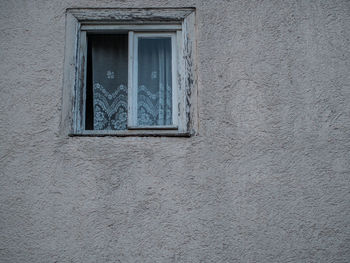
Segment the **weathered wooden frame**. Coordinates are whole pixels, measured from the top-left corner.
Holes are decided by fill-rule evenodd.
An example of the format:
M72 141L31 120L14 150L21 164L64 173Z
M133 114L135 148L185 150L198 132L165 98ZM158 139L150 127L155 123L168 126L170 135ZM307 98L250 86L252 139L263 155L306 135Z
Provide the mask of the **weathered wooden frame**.
M190 136L196 133L197 121L197 93L195 61L195 8L158 8L136 9L118 9L114 8L102 9L77 9L67 9L66 16L66 38L64 72L62 112L61 131L71 136ZM133 127L124 131L107 131L85 130L84 115L86 76L86 32L93 32L109 33L122 32L130 31L143 32L176 32L177 50L177 78L176 83L177 87L178 119L177 128L171 127L149 127L133 129Z

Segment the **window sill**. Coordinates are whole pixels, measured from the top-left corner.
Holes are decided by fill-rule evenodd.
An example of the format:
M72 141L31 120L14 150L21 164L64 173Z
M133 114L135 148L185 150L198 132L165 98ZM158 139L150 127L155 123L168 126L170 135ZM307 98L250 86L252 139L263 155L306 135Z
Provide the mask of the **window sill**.
M101 131L95 130L87 130L83 131L80 133L73 133L69 134L69 136L74 137L78 136L79 137L84 137L88 136L93 137L102 137L106 136L123 137L134 136L161 137L159 136L166 137L190 137L193 135L189 132L180 132L176 130L155 130L139 129L139 128L136 130L111 131L99 130Z
M178 130L178 126L129 126L128 129L131 130Z

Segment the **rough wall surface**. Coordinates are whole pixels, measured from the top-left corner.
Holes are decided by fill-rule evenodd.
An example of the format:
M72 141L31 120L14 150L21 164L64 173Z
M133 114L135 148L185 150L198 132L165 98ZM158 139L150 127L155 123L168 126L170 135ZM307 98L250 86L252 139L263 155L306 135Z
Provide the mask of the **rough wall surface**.
M0 176L0 262L309 262L350 262L350 6L350 1L322 1L168 0L127 0L113 1L63 0L59 1L3 0L0 4L0 131L1 135ZM197 48L199 119L198 135L190 138L109 138L67 137L58 132L61 114L65 24L65 9L72 7L189 7L197 7Z

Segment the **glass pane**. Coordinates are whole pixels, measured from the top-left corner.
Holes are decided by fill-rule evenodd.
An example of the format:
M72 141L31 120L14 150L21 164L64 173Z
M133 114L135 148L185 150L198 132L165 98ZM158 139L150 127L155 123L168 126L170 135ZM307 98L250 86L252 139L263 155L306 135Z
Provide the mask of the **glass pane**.
M91 46L91 62L92 78L90 88L92 85L93 117L93 130L125 130L127 127L127 94L128 64L128 35L95 35L88 38Z
M137 121L139 126L155 126L172 125L172 94L171 41L171 37L157 37L153 38L149 37L145 38L141 37L138 40L138 79L137 114Z

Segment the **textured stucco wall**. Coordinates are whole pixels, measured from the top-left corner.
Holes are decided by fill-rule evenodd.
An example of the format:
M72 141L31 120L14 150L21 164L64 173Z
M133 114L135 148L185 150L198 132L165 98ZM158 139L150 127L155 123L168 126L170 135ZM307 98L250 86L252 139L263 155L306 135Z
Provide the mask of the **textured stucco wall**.
M0 5L0 135L0 262L293 262L350 262L350 1L319 1L141 0L100 1L68 0L55 1L1 0ZM65 25L65 9L71 7L170 7L193 6L197 8L197 43L199 135L189 138L70 138L60 133Z

